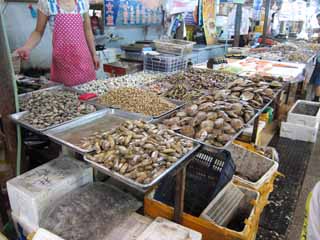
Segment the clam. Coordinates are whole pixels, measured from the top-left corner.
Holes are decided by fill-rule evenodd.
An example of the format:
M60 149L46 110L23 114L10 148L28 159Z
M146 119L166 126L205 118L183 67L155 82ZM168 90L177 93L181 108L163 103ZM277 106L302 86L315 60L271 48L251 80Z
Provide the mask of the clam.
M181 128L180 131L181 134L191 138L193 138L195 134L195 131L193 127L191 126L185 126Z
M272 81L270 85L271 87L276 88L281 88L282 87L282 83L281 83L278 81Z
M186 112L188 116L192 117L196 115L198 111L198 106L195 104L194 104L190 106L185 109L185 113Z
M239 130L243 128L243 124L244 125L242 120L238 119L232 119L231 121L231 125L234 129Z
M250 92L243 92L240 97L242 99L240 100L248 101L253 99L254 97L254 93Z

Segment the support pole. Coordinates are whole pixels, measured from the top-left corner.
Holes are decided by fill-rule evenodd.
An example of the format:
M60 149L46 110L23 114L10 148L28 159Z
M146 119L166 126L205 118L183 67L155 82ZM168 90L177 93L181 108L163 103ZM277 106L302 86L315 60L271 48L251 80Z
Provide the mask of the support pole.
M234 36L234 42L233 46L235 47L239 47L240 39L240 32L242 16L242 6L241 4L237 4L235 20L235 26L234 31L235 29Z
M263 39L262 43L264 44L266 43L267 33L268 28L269 24L269 17L271 4L271 0L264 0L266 1L265 4L265 16L264 20L263 35Z
M0 11L0 74L0 113L2 125L2 130L4 138L5 148L5 160L9 163L11 167L10 172L8 175L12 177L15 175L16 166L17 148L16 127L14 123L10 120L9 115L16 112L15 103L15 97L13 83L14 74L12 65L11 60L11 56L3 20L4 19Z
M184 197L185 193L186 173L186 167L185 167L179 171L176 176L175 196L175 201L174 216L174 220L175 222L180 224L182 220L182 218L184 207Z

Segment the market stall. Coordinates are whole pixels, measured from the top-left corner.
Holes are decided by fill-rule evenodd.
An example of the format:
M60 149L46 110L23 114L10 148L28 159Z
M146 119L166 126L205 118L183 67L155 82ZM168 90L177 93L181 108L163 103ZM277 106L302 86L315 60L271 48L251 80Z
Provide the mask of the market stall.
M20 137L33 136L32 144L42 139L57 144L61 150L58 157L6 182L11 209L11 215L19 240L28 237L33 240L45 239L72 240L90 239L95 240L193 239L216 240L228 239L249 240L256 238L261 217L278 176L279 158L275 148L256 146L261 137L260 121L266 125L278 117L281 103L287 103L293 85L304 81L306 69L320 49L319 44L300 42L288 43L257 49L235 48L227 54L229 38L224 44L214 44L218 38L214 21L217 9L214 2L206 1L195 10L185 3L173 1L174 9L184 3L189 14L173 13L166 37L155 37L151 40L137 40L119 43L118 50L123 52L117 56L113 50L107 51L103 45L98 46L102 75L108 77L66 86L46 76L32 77L18 73L19 65L14 76L11 61L6 62L7 74L5 80L10 79L17 89L6 87L13 103L12 90L16 95L16 110L4 108L6 114L5 123L15 123L18 128L18 155L21 154ZM98 7L90 18L96 43L109 35L101 25L126 27L124 36L130 35L130 26L143 24L143 39L148 39L148 28L157 27L156 32L163 32L157 28L164 26L164 13L158 4L123 2L118 6L112 1L107 1ZM281 124L281 136L315 143L319 122L319 104L298 101L290 112L287 122ZM238 18L241 14L241 2L229 8L235 16L232 22L234 42L240 41ZM226 2L220 11L230 15ZM110 33L109 43L116 40L114 34ZM268 17L270 1L265 4ZM266 18L264 32L266 36L268 22ZM7 48L7 42L1 39L0 43ZM302 120L307 117L313 123L307 123ZM5 59L11 58L8 50Z

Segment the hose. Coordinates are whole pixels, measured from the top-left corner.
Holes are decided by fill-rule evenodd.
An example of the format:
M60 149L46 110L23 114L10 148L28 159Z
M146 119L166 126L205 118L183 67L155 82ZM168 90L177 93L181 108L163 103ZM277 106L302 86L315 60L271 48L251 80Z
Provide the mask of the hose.
M17 87L16 78L14 72L10 51L9 46L7 35L5 29L4 19L2 15L2 12L0 12L0 18L1 26L0 26L3 30L5 44L4 49L8 54L11 71L10 70L12 77L11 75L13 89L14 95L15 104L16 112L20 111L19 110L18 92ZM21 136L21 129L19 125L17 125L17 147L16 166L16 175L20 175L21 171L21 149L22 145Z

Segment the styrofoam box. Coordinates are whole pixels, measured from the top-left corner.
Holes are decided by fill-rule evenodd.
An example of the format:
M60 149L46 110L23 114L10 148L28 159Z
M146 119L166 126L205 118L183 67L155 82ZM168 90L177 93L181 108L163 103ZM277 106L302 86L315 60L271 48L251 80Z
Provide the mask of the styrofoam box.
M26 239L28 236L29 235L37 231L39 227L31 224L25 219L22 217L17 217L12 211L11 215L14 225L15 228L18 236L19 236L19 239Z
M317 139L317 135L319 127L319 123L314 123L313 127L297 124L286 122L282 122L281 125L280 137L288 138L294 140L298 140L315 143Z
M61 238L54 234L44 229L40 228L36 233L33 238L33 240L63 240L63 238Z
M297 124L304 125L312 127L314 127L315 124L320 122L320 108L318 112L315 117L314 116L299 114L293 113L293 111L296 107L298 105L302 103L309 105L311 105L320 106L320 103L302 100L298 100L293 106L288 113L288 117L287 122Z
M88 164L72 159L67 156L62 156L8 181L7 183L7 187L11 208L16 217L26 219L31 224L35 226L39 226L39 221L44 210L51 205L57 200L67 193L77 188L93 181L93 170Z

